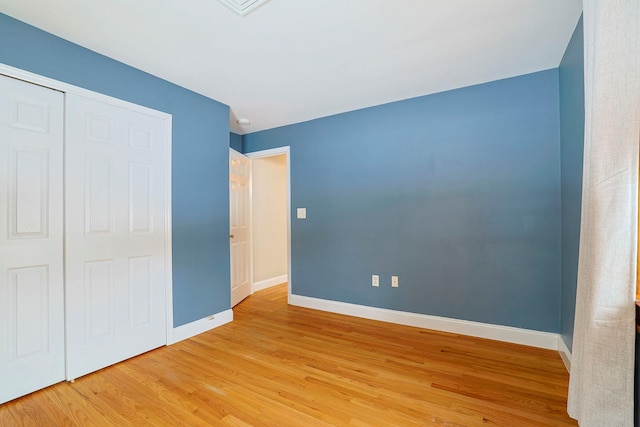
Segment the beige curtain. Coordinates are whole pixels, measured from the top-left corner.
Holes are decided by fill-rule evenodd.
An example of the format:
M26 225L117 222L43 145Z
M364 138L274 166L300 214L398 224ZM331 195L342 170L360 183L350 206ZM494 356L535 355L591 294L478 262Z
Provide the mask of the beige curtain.
M637 240L638 163L640 132L640 0L583 0L585 55L585 144L580 252L574 338L568 408L569 413L583 427L595 426L600 427L633 426L633 414L635 315L634 308Z

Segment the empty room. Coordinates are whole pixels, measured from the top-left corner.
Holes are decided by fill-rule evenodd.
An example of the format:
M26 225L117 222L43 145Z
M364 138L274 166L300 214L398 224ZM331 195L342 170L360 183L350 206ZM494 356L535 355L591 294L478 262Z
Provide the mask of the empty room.
M592 0L321 0L66 1L0 0L0 426L635 426L636 302L638 291L638 180L640 131L640 4L634 1Z

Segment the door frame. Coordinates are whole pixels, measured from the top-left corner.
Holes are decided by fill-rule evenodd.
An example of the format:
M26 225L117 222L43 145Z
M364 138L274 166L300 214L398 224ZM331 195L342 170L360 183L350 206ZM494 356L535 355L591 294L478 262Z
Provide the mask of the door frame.
M287 267L288 281L287 300L289 304L291 297L292 284L291 263L291 194L290 151L290 146L280 147L247 153L243 155L249 158L251 162L255 159L275 156L284 154L286 158L286 192L287 226ZM253 174L250 181L250 220L251 228L253 228L253 211L252 207L253 197ZM253 289L253 259L252 257L251 268L251 281ZM253 232L250 241L250 249L253 255Z
M168 121L169 139L167 143L166 164L166 190L165 195L166 201L164 230L165 228L165 277L166 289L165 296L166 326L166 345L173 343L173 315L172 248L172 208L171 187L172 179L171 174L172 168L171 164L172 142L172 115L156 110L96 92L7 65L0 62L0 74L64 93L77 95L97 101L132 110ZM66 306L65 308L65 329L66 325Z

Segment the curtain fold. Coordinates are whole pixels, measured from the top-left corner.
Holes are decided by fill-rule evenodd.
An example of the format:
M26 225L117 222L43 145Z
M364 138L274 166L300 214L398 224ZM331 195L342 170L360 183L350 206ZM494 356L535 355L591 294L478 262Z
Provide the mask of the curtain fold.
M636 277L638 182L638 161L640 138L640 0L583 0L585 71L585 133L581 233L573 349L568 405L569 415L578 420L581 427L598 426L633 426L634 398L635 289Z

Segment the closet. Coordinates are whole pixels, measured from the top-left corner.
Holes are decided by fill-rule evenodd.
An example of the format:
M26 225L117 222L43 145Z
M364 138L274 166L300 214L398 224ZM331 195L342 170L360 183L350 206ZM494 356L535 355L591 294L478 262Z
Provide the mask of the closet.
M169 268L170 258L170 175L171 115L85 91L63 92L0 75L0 403L64 380L71 380L167 343L167 307L171 305Z

